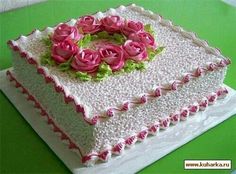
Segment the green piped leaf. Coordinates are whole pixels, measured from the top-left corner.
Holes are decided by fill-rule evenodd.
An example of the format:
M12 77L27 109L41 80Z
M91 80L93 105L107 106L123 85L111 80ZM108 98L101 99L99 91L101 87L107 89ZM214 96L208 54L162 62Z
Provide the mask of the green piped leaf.
M130 72L136 69L136 65L134 61L130 59L126 61L124 67L124 71L126 72Z
M82 48L87 46L91 41L91 35L90 34L86 34L83 38L79 40L78 45L79 47L83 47Z
M52 46L52 42L50 38L50 36L47 37L42 39L42 42L47 46L45 47L51 48Z
M70 69L70 65L71 65L72 58L69 59L69 60L64 63L59 64L59 66L58 66L61 71L66 71Z
M45 45L47 49L45 53L41 56L40 61L41 64L43 65L47 65L54 66L56 63L55 62L51 57L51 53L52 41L50 39L50 34L49 36L44 38L41 40Z
M109 75L112 74L112 71L109 65L104 62L105 63L102 63L100 64L98 72L101 73L108 73Z
M98 38L101 39L109 39L110 36L108 32L107 31L104 31L97 33Z
M101 81L107 78L109 75L105 74L103 74L97 73L95 80L97 81Z
M157 55L161 53L164 49L166 47L158 47L155 51L156 56Z
M140 63L136 63L136 69L138 70L142 70L146 69L146 64L143 62L138 62Z
M112 74L112 71L109 65L104 62L100 64L98 71L96 75L95 80L100 81L106 78Z
M147 24L144 26L144 30L153 36L154 36L154 32L151 26L151 24Z
M75 71L71 69L70 68L67 72L68 75L72 78L77 78L76 75Z
M83 81L90 81L92 78L92 76L85 72L81 72L79 71L75 73L75 77L78 78Z
M113 72L113 75L120 75L124 73L125 71L123 68L118 71Z
M91 35L91 41L94 41L99 39L99 37L95 34L93 35Z
M148 50L148 61L153 61L154 60L156 55L154 50Z
M112 36L112 40L113 39L119 44L123 44L125 41L126 40L123 35L116 33Z
M142 70L146 69L146 64L143 62L136 62L133 60L130 59L126 61L123 69L124 69L125 72L131 72L135 70Z
M158 47L156 50L150 49L147 50L148 54L148 61L153 61L156 57L158 55L163 51L165 47Z
M55 62L51 57L50 51L48 51L43 55L41 56L40 63L43 65L47 65L54 66L56 63Z

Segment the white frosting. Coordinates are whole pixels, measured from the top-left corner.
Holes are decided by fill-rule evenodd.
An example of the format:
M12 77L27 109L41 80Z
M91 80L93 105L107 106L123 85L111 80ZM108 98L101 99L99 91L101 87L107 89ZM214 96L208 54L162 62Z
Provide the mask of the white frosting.
M91 117L98 113L102 112L109 107L118 105L127 100L129 100L153 89L156 85L169 83L170 81L181 78L187 72L195 70L199 66L204 66L209 62L214 62L219 61L222 57L216 49L208 47L206 42L195 38L194 34L188 32L184 32L182 28L173 26L169 21L163 20L157 15L138 7L134 6L126 7L122 6L116 9L111 9L106 13L100 12L94 15L100 18L105 15L116 14L125 18L149 23L153 26L157 36L158 43L166 47L165 52L157 57L155 61L149 63L147 70L143 72L137 71L121 75L111 77L101 82L82 82L68 77L65 73L59 72L56 68L48 67L44 68L54 79L58 84L63 85L67 96L72 95L74 96L76 103L86 106L86 111ZM85 154L95 151L100 151L119 142L124 139L139 132L157 121L158 117L166 117L185 106L187 106L207 95L211 92L216 91L223 82L226 70L225 68L209 73L191 81L176 91L169 92L168 94L132 109L127 112L121 113L94 126L90 126L83 120L82 115L76 112L71 104L65 104L61 94L56 93L52 84L45 84L44 78L38 74L35 66L29 64L17 54L14 54L13 64L16 77L40 102L60 126L73 140L78 145L82 148L82 153ZM39 63L39 56L45 52L44 44L39 41L53 30L48 28L43 32L37 31L27 37L22 36L19 40L12 42L17 45L30 56L34 57ZM76 22L73 18L69 23L72 25Z
M153 14L147 11L144 11L138 7L131 6L129 7L121 7L115 10L111 9L104 13L97 13L95 16L99 18L109 15L119 15L124 18L142 22L146 24L151 24L156 34L156 39L158 44L166 47L165 52L158 56L155 61L148 63L148 68L144 72L136 71L122 75L109 77L108 79L101 82L84 82L71 78L66 74L53 67L48 67L50 74L55 75L58 79L60 83L68 89L72 95L79 99L79 103L85 107L89 117L92 117L96 115L102 115L108 108L118 106L124 102L132 99L152 90L158 84L168 84L173 80L181 78L186 72L190 72L194 70L199 66L205 66L207 62L216 62L220 56L217 50L213 49L216 55L207 53L212 51L211 47L207 49L203 48L207 46L206 42L198 39L194 39L195 35L189 32L181 32L184 30L179 27L172 26L171 22L166 20L160 20L160 18ZM38 60L40 56L45 52L45 47L40 40L51 32L53 28L47 28L43 33L38 30L28 37L21 38L15 43L24 51L26 51ZM72 19L67 23L71 25L75 24L76 20ZM197 45L203 45L201 47Z

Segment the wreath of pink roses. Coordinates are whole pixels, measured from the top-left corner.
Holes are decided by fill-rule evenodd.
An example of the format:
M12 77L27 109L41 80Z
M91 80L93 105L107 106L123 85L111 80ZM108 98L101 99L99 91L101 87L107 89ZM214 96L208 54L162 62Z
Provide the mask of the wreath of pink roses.
M94 77L98 71L100 66L105 63L112 72L120 71L124 67L127 60L131 60L138 63L147 60L150 55L147 53L157 50L157 45L154 38L152 34L146 31L143 23L130 20L125 20L118 16L108 16L101 19L100 20L96 19L92 16L84 16L79 19L73 27L65 23L58 25L50 37L51 46L50 49L50 55L53 61L58 65L66 65L74 71L88 74ZM121 45L111 42L107 41L99 42L95 49L87 48L83 48L77 44L82 42L88 35L92 36L105 31L110 36L116 35L121 36L126 40Z

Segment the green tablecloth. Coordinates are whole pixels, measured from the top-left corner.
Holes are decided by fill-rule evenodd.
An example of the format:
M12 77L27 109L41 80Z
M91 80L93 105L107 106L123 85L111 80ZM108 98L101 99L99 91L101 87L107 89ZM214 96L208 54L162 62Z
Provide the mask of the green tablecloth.
M221 1L209 0L192 1L178 0L173 1L165 0L160 1L150 0L135 1L135 3L162 15L164 18L171 19L177 25L183 26L187 30L193 31L197 33L199 37L208 40L210 45L220 48L225 56L230 57L233 63L229 68L225 83L231 87L236 88L236 67L235 63L236 57L236 8L228 5ZM0 99L1 151L0 150L1 161L0 165L1 173L70 173L66 167L32 129L20 115L3 94L1 92ZM98 0L78 1L51 1L11 11L0 14L0 69L4 69L11 66L10 52L6 45L7 40L15 38L21 34L26 34L36 28L40 29L49 26L53 25L71 18L104 10L109 8L131 3L133 2L128 0L112 1ZM236 168L236 117L232 117L223 123L212 129L206 133L142 170L140 173L219 173L219 171L213 170L193 170L191 171L183 169L183 163L184 159L231 159L233 164L232 170ZM229 173L229 170L224 170L220 173Z

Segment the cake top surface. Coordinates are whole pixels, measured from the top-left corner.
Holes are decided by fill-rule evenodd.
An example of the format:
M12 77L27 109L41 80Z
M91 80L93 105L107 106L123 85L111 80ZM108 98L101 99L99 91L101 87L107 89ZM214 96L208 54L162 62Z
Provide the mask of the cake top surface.
M106 115L108 108L119 108L127 101L134 101L148 93L152 92L158 86L163 86L163 88L169 85L172 85L174 80L182 79L185 74L194 71L199 67L204 67L210 63L218 62L224 58L216 49L209 47L207 43L197 38L193 33L185 32L182 28L175 26L169 21L163 19L159 16L134 5L126 7L122 6L116 9L111 9L104 13L100 12L93 15L96 18L100 19L105 16L116 15L128 20L139 21L145 24L150 24L153 28L158 45L166 47L163 53L157 56L155 60L148 63L148 68L143 71L134 71L113 76L101 81L87 81L85 82L78 79L72 78L66 73L62 72L55 67L45 65L41 67L59 84L64 88L66 95L71 96L85 109L85 115L90 118L94 117L96 115ZM46 52L46 48L41 40L51 33L55 28L49 27L42 31L37 30L27 37L21 36L17 41L12 41L13 45L17 45L21 51L26 53L28 57L32 57L40 66L40 57ZM76 23L76 19L72 19L66 24L73 25Z

